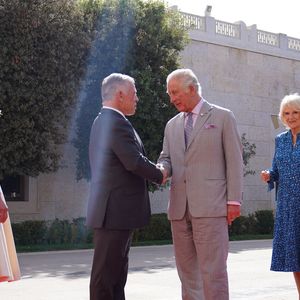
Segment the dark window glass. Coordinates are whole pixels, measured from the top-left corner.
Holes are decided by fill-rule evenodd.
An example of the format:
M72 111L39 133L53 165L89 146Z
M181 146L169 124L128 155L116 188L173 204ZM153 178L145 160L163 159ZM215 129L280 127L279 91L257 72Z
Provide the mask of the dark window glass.
M7 201L26 201L25 196L25 177L23 176L7 176L9 177L5 177L0 183L1 187L4 194L6 202Z

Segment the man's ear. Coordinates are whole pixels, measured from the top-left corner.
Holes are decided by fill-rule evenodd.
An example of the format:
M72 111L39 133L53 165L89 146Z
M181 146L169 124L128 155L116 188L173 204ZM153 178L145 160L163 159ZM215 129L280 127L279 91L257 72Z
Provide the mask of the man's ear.
M124 95L123 91L119 91L118 93L119 101L123 102Z
M192 94L197 93L196 88L194 85L190 84L188 88L190 93Z

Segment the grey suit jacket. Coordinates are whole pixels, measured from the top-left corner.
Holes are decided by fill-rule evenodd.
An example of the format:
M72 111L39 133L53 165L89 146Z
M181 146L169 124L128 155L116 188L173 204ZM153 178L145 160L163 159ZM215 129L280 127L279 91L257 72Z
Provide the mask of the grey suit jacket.
M91 171L92 176L90 186L90 192L88 201L87 218L87 226L94 228L105 228L118 230L139 228L147 224L151 216L149 198L147 186L147 179L153 182L161 183L163 176L156 166L145 157L143 147L139 138L132 126L130 122L117 112L109 109L102 109L100 113L94 122L91 130L89 150Z
M241 144L234 116L232 112L224 108L211 104L204 100L200 113L194 126L191 138L185 150L184 137L184 113L179 113L166 124L163 149L160 155L158 162L163 164L168 170L171 176L170 199L168 209L168 216L170 220L177 220L182 218L185 214L187 201L192 216L197 217L218 217L227 215L227 201L232 200L241 201L242 195L243 165Z

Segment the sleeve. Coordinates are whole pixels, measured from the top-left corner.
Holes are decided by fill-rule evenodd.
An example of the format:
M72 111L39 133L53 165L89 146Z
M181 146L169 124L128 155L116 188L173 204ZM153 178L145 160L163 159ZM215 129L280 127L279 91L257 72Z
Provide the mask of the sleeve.
M134 130L130 123L125 119L118 122L113 131L114 136L112 144L112 148L114 152L121 162L125 168L127 170L146 179L159 184L162 182L163 178L161 171L157 168L155 164L142 154L142 149L135 137Z
M224 121L223 140L224 153L226 166L227 193L227 201L242 201L243 174L243 167L242 148L241 141L239 135L235 118L232 112L230 111L226 116Z
M278 137L276 137L275 140L275 151L272 164L272 168L270 170L269 168L270 176L270 180L268 182L268 191L272 191L270 190L274 189L274 183L278 183L279 175L277 164L275 159L278 146Z
M168 177L171 177L172 175L172 171L170 155L169 149L168 134L168 123L166 127L165 127L163 143L163 147L159 157L157 163L161 164L166 169L168 173Z

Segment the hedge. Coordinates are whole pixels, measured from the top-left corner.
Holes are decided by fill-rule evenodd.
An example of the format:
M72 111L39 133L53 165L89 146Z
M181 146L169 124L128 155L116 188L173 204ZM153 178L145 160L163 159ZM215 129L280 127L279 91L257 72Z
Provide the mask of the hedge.
M71 245L84 244L91 244L93 239L93 234L92 230L87 228L85 224L85 218L76 218L71 221L67 220L62 220L56 219L52 221L26 221L19 223L13 223L12 226L16 246L39 245L58 245L67 244ZM272 210L261 210L247 216L242 216L236 219L229 228L229 236L254 235L273 234L274 217ZM153 214L149 225L141 229L135 230L133 240L134 243L149 241L171 241L172 237L170 224L165 213Z

